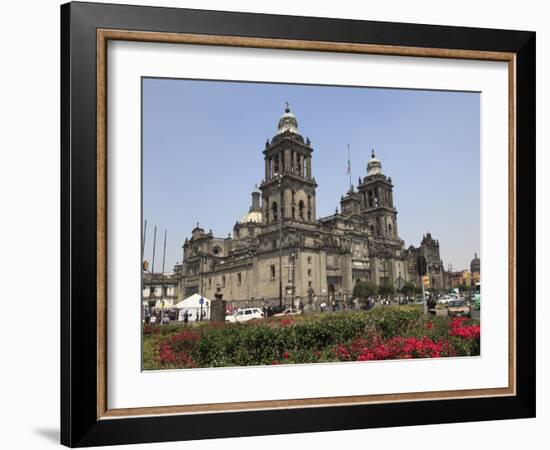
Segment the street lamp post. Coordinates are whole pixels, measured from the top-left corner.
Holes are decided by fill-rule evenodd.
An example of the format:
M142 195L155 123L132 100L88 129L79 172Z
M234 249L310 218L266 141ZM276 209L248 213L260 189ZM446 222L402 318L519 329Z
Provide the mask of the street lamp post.
M295 284L295 262L296 254L294 249L290 251L290 255L291 283L291 306L293 309L294 305L294 295L296 287Z
M384 258L382 261L382 270L384 282L384 295L387 295L387 274L386 259L385 255Z
M198 319L202 321L203 317L203 313L204 291L204 264L206 260L206 254L202 252L200 252L200 283L199 281L200 289L200 319Z

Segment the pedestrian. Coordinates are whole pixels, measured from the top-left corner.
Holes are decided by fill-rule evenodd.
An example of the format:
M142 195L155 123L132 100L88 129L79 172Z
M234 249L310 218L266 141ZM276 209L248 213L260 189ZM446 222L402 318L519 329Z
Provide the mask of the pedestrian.
M184 319L184 326L186 327L188 325L189 315L188 310L185 310L183 317Z
M150 319L150 324L155 325L156 321L156 316L153 314Z
M427 302L428 310L429 314L432 315L436 315L436 301L434 297L430 293L430 295Z
M303 314L304 312L304 305L300 299L299 307L300 313Z

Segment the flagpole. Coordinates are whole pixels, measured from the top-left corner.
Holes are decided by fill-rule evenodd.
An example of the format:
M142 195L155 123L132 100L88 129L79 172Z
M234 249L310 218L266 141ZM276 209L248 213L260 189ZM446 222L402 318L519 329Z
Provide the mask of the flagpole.
M351 170L350 153L350 144L347 144L348 148L348 170L350 181L350 193L352 190L352 175Z
M164 305L165 301L163 298L164 282L165 262L166 245L167 239L167 230L165 229L164 239L163 254L162 270L161 277L160 292L161 290L161 325L163 324L164 314Z

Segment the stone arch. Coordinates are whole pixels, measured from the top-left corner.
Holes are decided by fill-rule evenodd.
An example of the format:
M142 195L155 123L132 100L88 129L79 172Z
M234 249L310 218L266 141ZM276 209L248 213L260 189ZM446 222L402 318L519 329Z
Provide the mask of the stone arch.
M276 201L273 201L271 209L272 210L272 214L273 222L275 222L275 224L278 220L278 205Z
M333 283L330 283L328 286L328 295L331 302L335 297L335 287Z
M304 220L305 218L304 213L305 209L305 205L303 200L300 200L298 204L299 218L300 220Z

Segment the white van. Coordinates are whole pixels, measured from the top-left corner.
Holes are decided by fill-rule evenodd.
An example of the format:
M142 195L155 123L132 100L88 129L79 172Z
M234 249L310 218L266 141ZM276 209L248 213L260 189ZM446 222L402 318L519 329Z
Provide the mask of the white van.
M234 323L241 322L245 322L254 319L259 319L263 318L263 312L258 308L242 308L244 309L239 309L233 314L226 317L226 322Z

